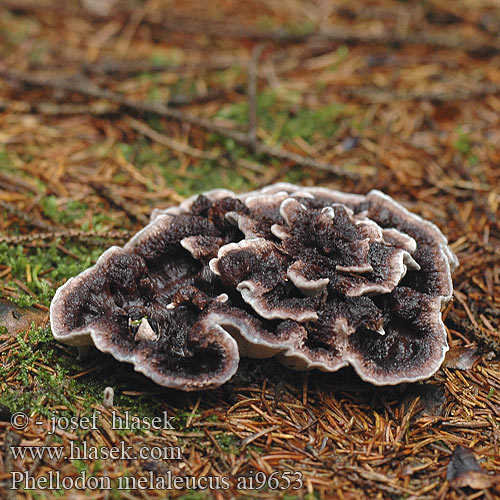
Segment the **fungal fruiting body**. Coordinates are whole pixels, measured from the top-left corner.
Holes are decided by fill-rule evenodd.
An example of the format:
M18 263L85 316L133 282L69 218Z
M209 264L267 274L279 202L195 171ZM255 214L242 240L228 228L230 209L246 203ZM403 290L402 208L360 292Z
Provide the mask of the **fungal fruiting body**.
M329 373L351 364L362 379L380 386L427 379L437 371L448 348L440 310L452 297L451 273L459 264L439 228L410 212L383 193L374 190L365 195L347 194L321 187L304 187L281 183L241 195L220 189L191 197L178 206L152 212L151 222L122 247L112 247L103 253L95 265L64 284L57 291L50 308L51 326L55 339L75 346L92 345L130 364L160 385L185 390L217 387L231 378L237 369L240 356L259 358L277 357L284 365L297 370L318 369Z

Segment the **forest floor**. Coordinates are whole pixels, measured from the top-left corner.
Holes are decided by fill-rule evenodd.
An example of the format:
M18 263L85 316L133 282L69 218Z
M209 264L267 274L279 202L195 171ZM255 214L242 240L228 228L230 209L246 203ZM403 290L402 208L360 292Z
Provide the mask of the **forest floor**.
M0 413L0 497L9 499L90 498L328 498L350 499L367 498L500 498L500 384L500 9L496 0L402 2L394 0L347 2L251 0L247 2L187 0L183 2L90 0L66 1L0 0ZM461 264L454 275L455 297L444 312L451 352L442 368L427 382L377 388L361 381L350 368L334 374L293 372L270 360L242 360L237 376L217 390L188 393L161 388L110 357L94 350L88 358L78 360L75 349L54 341L48 323L48 307L57 287L92 264L108 246L122 244L146 223L152 209L173 206L189 195L218 186L241 192L278 181L324 186L359 194L377 187L444 230ZM73 444L91 447L131 446L135 450L157 446L182 453L167 460L64 458ZM173 429L113 430L112 416L128 414L145 420L168 413ZM12 488L13 471L28 471L33 478L57 472L68 481L57 491L39 483L36 490ZM67 428L51 434L51 415L69 418L99 415L97 430ZM62 448L64 456L15 457L15 446ZM132 482L120 491L118 477L148 477L147 490ZM113 409L103 406L103 391L109 385L115 392ZM26 413L28 420L16 430L9 422L16 411ZM84 493L73 480L92 477ZM223 482L210 492L202 478ZM184 480L195 477L198 488Z

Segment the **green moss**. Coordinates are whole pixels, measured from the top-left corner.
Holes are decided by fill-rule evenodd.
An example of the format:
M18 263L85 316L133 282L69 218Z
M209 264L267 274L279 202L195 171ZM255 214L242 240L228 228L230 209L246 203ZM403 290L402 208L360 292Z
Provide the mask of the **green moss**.
M349 47L346 45L340 45L335 52L336 57L337 56L335 60L329 68L333 71L337 70L338 67L343 60L345 60L349 53Z
M225 433L217 435L217 440L221 448L224 453L238 453L238 448L237 444L239 440L234 434Z
M309 173L299 168L293 168L286 173L283 179L284 182L288 182L296 184L301 184L310 177Z
M36 18L19 15L14 14L7 9L3 9L0 27L0 35L6 44L3 50L7 51L20 45L24 41L30 37L35 36L40 30L40 24Z
M213 498L212 495L205 491L191 491L178 497L179 500L208 500L212 498Z
M5 382L0 383L0 402L6 406L12 411L27 411L32 414L38 414L49 418L52 413L50 408L55 405L66 405L68 414L74 413L76 409L71 398L66 396L75 385L75 381L66 377L69 370L68 364L61 360L52 347L53 338L49 328L37 328L33 326L28 333L26 341L23 332L17 336L17 347L10 350L8 354L4 354L0 357L2 361L0 368L0 380L14 379L22 384L16 385Z
M332 104L316 109L311 109L304 107L300 104L300 96L294 92L288 92L284 94L278 94L274 92L263 93L258 97L257 108L259 123L273 138L276 142L283 143L299 137L311 143L318 139L333 137L338 129L338 120L344 110L343 106L339 104ZM246 125L248 121L248 101L244 101L224 107L218 112L217 116L232 120L241 125Z
M223 165L219 161L203 160L195 161L188 168L185 176L179 176L180 160L167 148L153 148L147 140L143 139L133 146L120 143L119 147L128 161L132 161L137 168L142 168L146 165L154 165L162 174L167 185L176 190L180 195L187 196L218 187L224 187L238 191L243 191L254 187L248 180L244 178L233 168ZM231 157L248 157L247 150L233 143L233 149L225 157L230 165Z
M75 459L71 461L73 465L79 474L80 474L85 471L85 472L89 473L89 462L85 460L79 459Z
M195 84L195 80L191 78L184 78L180 77L169 87L171 97L176 96L180 96L188 98L192 98L198 95L198 92Z
M464 155L466 155L470 152L471 148L471 140L468 134L465 132L460 128L458 131L458 138L453 145L454 148L458 151Z
M165 65L170 64L174 65L178 64L182 64L183 60L184 53L182 51L175 48L170 48L167 50L155 49L152 53L149 59L151 63L160 65L164 64Z
M79 201L71 200L61 202L55 195L50 195L42 198L39 203L45 216L52 220L65 225L71 223L72 223L78 219L83 218L88 207L88 205Z
M64 253L58 248L60 242L56 241L47 248L31 248L20 245L10 246L5 243L0 243L0 264L11 267L12 280L6 284L16 289L19 298L14 301L22 306L28 306L38 303L48 306L55 292L57 286L61 284L67 279L79 273L93 264L105 248L91 248L80 243L66 242L64 247L71 253L78 256L78 259ZM32 297L18 286L14 279L21 281L29 289L36 295ZM27 279L27 269L30 269L31 283ZM48 271L42 277L38 276L44 271Z
M278 27L278 23L275 19L268 15L261 15L257 17L256 22L256 26L260 29L264 31L274 29Z
M0 148L0 171L9 170L11 170L13 167L12 161L8 153L4 148Z
M94 411L92 405L102 402L104 390L108 385L115 389L115 405L125 408L133 408L129 415L140 417L157 417L163 414L162 404L150 397L136 397L122 396L122 392L130 389L130 381L124 378L122 373L116 369L118 362L112 360L103 367L104 371L94 371L77 379L70 376L87 369L90 362L78 361L75 348L62 348L55 342L49 327L43 328L32 327L25 338L25 333L17 335L17 346L0 354L0 403L8 407L12 412L25 411L32 415L41 415L47 418L54 416L54 407L58 407L56 415L69 417L79 415L91 416ZM115 431L120 435L128 434L132 431L124 429ZM105 355L97 352L97 357L105 360ZM145 431L141 429L133 432L139 435ZM177 429L177 419L172 422ZM119 365L125 369L130 366ZM95 364L95 358L90 364Z
M166 90L159 87L155 85L150 87L147 92L147 101L151 103L160 102L164 102L167 100L168 94Z
M303 21L290 23L285 26L291 34L299 36L303 36L311 34L315 32L316 28L316 24L313 20L305 19Z
M192 410L186 409L188 410L180 410L176 413L175 424L175 428L178 430L182 430L186 429L187 422L191 419L198 418L201 416L201 411L197 411L193 413Z
M464 161L471 167L476 167L479 163L479 159L477 155L473 152L473 148L474 144L469 134L464 131L462 127L459 127L457 131L458 133L458 137L453 146L461 155Z
M192 160L186 171L186 175L179 174L181 163L177 156L167 148L159 148L144 137L133 144L122 143L117 146L126 159L140 169L147 165L154 166L161 171L167 185L183 196L187 196L218 187L223 187L239 192L255 188L254 184L239 173L237 168L233 168L233 162L238 159L246 159L256 163L278 165L278 161L269 159L264 155L252 155L247 148L239 145L232 140L213 134L207 139L212 151L221 150L221 161L201 160ZM341 116L347 111L342 105L334 104L311 110L301 105L299 93L293 92L279 93L267 92L261 94L258 99L259 124L269 133L271 143L278 144L292 143L298 136L310 143L336 135ZM216 118L229 119L245 128L248 122L248 103L245 101L224 107L216 114ZM300 182L306 177L301 168L294 168L287 180L294 182ZM163 127L158 119L148 119L149 125L161 132ZM194 88L182 88L183 83L180 79L174 91L195 92Z
M216 87L227 87L235 83L242 75L244 73L246 79L246 69L242 66L235 64L229 68L215 71L210 77L209 82Z

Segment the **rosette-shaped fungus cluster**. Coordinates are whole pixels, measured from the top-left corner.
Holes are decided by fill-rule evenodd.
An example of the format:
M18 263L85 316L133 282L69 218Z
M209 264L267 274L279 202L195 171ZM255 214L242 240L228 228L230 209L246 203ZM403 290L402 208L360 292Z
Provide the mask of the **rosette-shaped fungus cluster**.
M77 347L90 344L130 364L160 385L186 390L216 387L229 380L238 368L239 357L267 358L273 356L290 368L301 370L315 369L332 372L351 364L362 379L377 385L388 385L428 378L438 369L448 348L440 310L452 297L451 273L459 263L437 226L413 214L379 191L372 191L365 196L343 193L324 188L301 187L289 184L278 184L240 195L226 190L214 190L188 199L178 206L153 212L151 222L123 247L112 247L103 253L96 264L59 288L51 305L51 328L56 339Z

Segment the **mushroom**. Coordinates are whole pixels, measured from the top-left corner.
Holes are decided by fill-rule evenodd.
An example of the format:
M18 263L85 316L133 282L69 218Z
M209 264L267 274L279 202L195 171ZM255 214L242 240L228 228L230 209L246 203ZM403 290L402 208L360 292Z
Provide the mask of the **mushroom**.
M56 339L73 346L93 345L119 360L133 363L135 368L159 384L187 391L215 387L229 380L236 371L240 356L263 358L275 356L283 364L297 370L319 369L330 372L351 364L362 379L376 385L389 385L429 378L438 370L448 349L441 310L452 297L451 274L459 263L440 230L377 190L364 195L348 194L324 188L281 183L241 195L218 189L189 198L176 207L153 211L151 222L122 247L112 247L102 254L94 266L68 281L57 291L50 308L52 331Z

